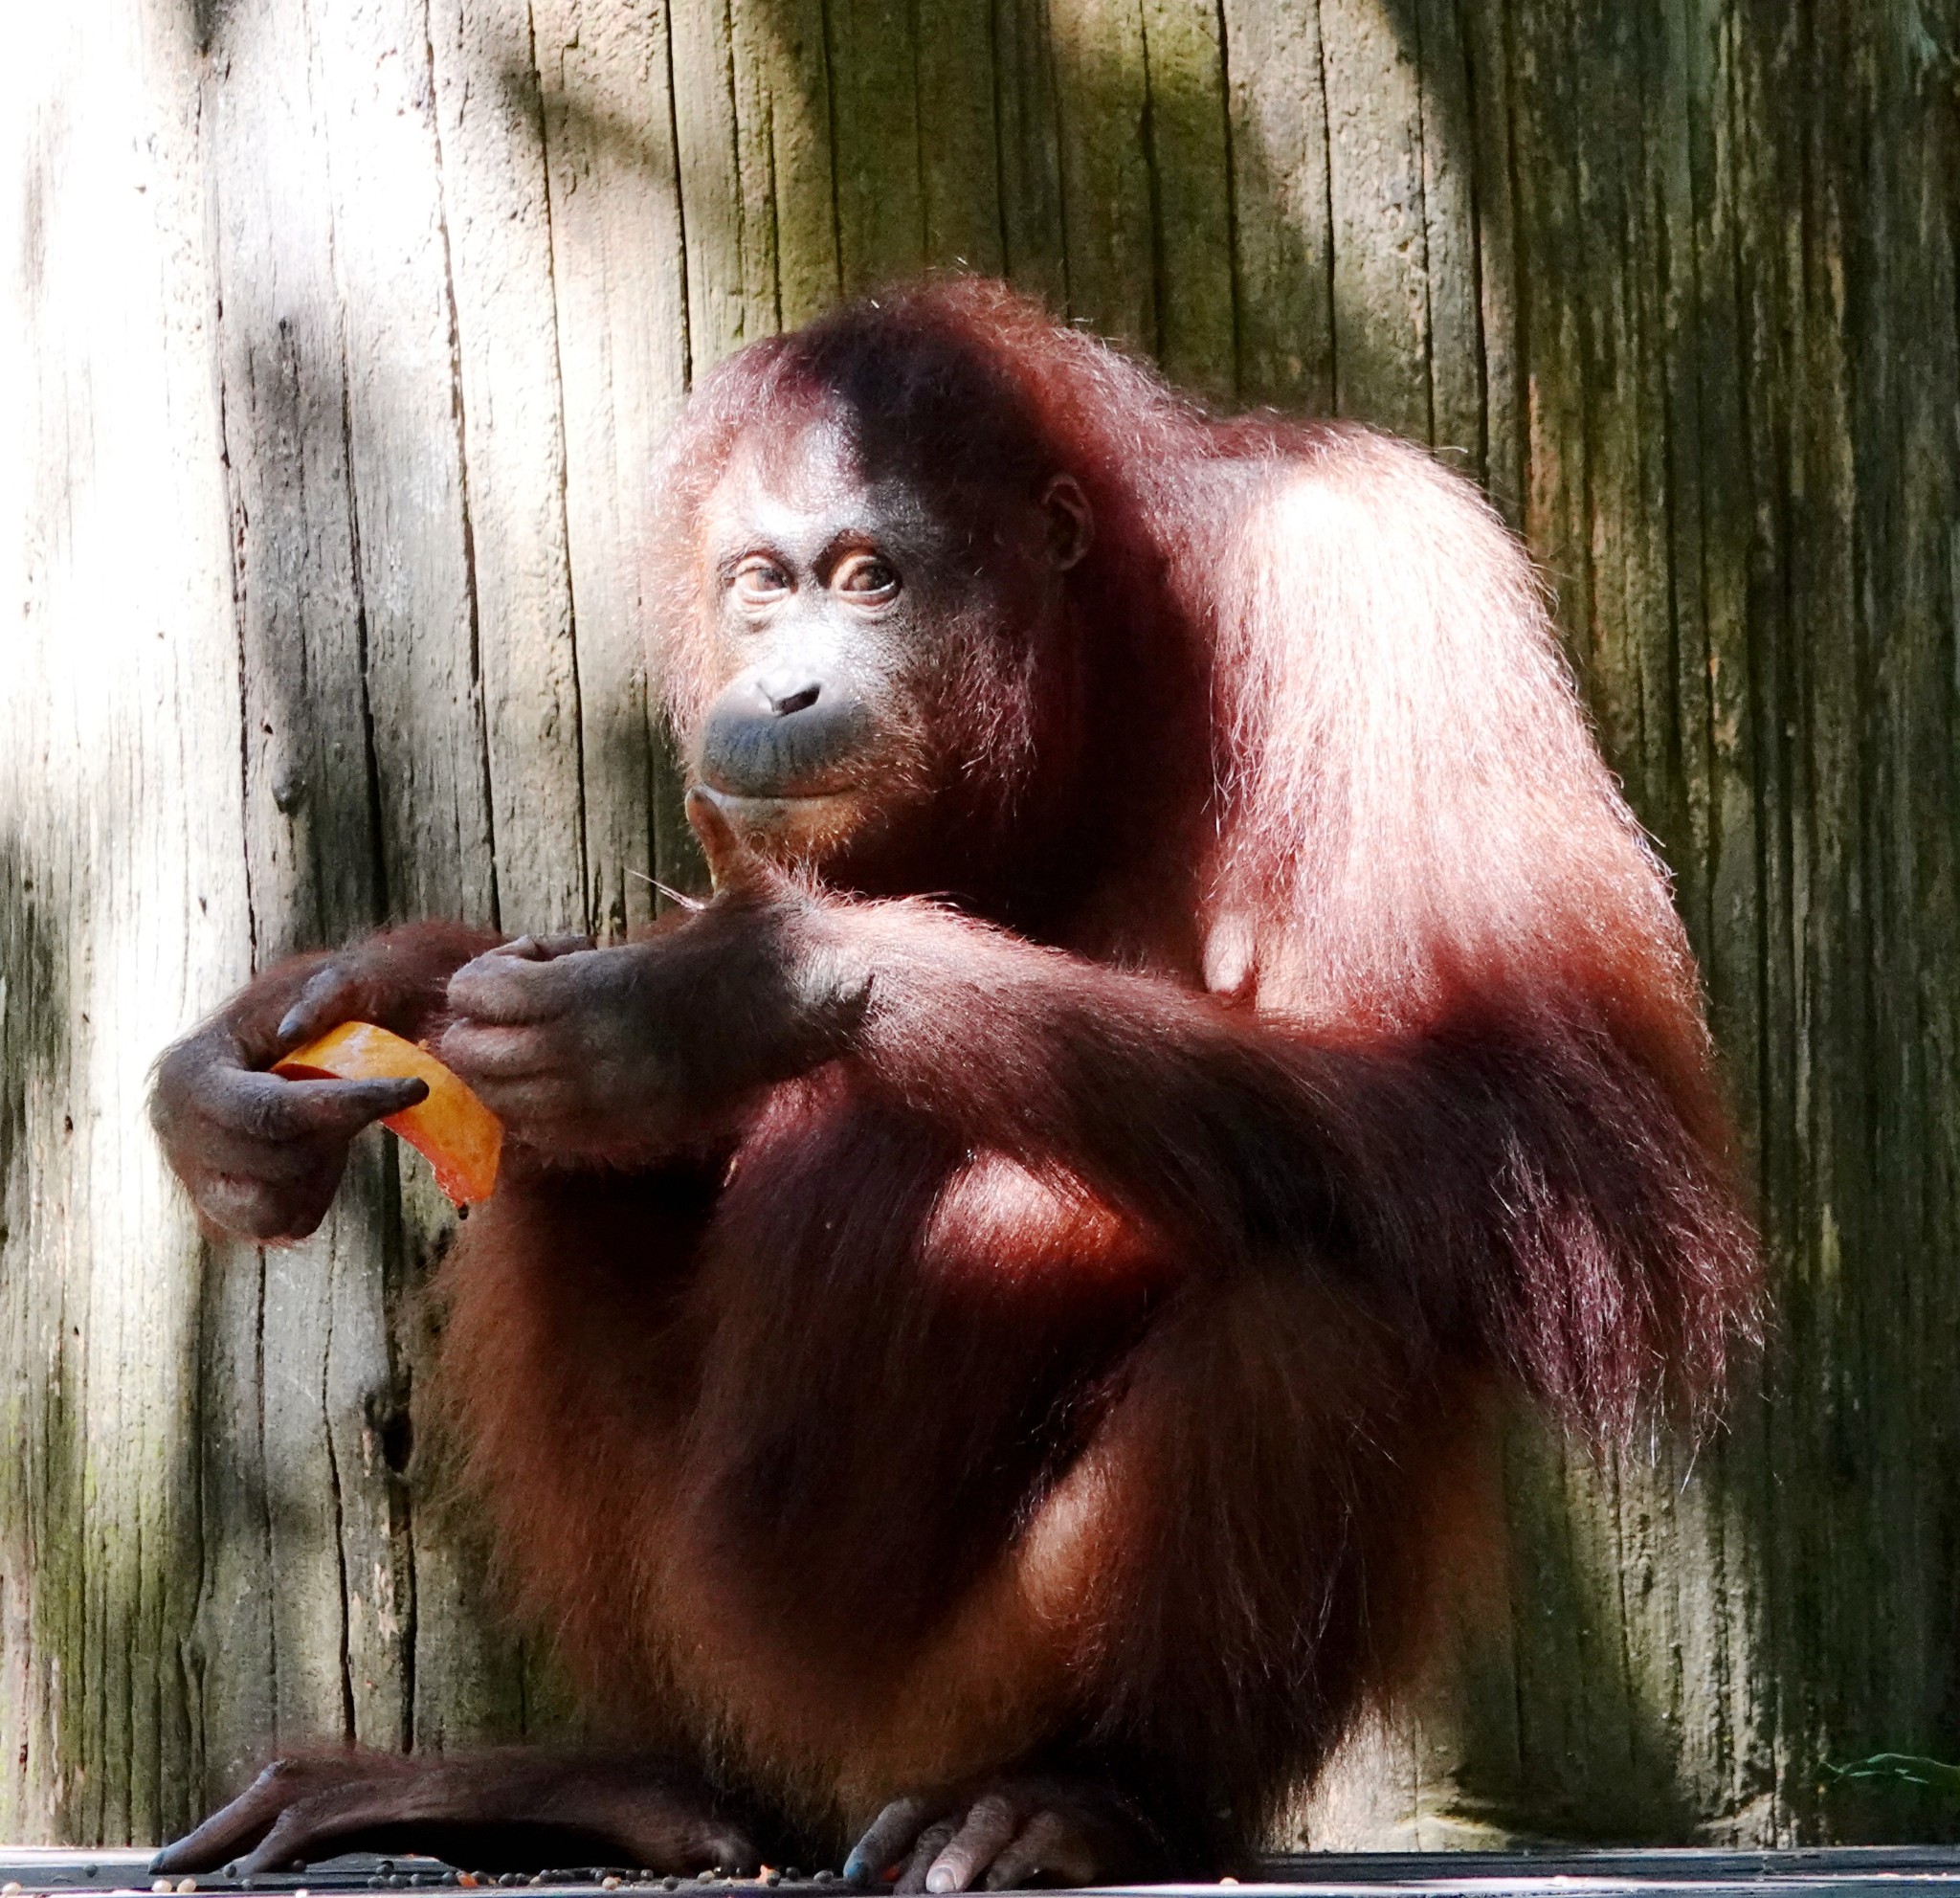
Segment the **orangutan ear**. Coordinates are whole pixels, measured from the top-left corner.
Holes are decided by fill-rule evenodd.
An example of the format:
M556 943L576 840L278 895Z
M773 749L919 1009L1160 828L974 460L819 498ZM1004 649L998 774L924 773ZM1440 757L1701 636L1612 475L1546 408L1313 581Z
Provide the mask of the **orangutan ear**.
M1079 482L1070 475L1058 475L1050 481L1041 498L1040 506L1048 525L1048 545L1056 567L1063 571L1077 564L1087 553L1094 537L1093 511Z

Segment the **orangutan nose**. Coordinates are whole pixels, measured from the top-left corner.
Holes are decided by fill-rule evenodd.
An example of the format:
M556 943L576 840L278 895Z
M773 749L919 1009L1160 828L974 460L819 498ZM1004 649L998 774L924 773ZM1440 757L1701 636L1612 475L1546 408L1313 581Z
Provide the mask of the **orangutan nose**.
M749 672L733 681L709 709L700 739L700 769L708 787L732 794L758 797L810 795L835 791L847 783L873 732L873 718L863 696L846 681L801 667L778 672Z
M777 681L764 681L759 683L771 710L779 717L788 716L815 704L821 694L821 682L813 681L784 691Z

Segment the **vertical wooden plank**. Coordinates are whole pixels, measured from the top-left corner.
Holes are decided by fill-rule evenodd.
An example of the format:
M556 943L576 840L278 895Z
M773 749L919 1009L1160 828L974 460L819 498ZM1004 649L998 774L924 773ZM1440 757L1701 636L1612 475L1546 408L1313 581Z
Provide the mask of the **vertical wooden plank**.
M1675 88L1663 115L1682 135L1654 142L1662 210L1672 601L1678 632L1677 696L1682 731L1683 817L1672 853L1732 1098L1748 1143L1770 1254L1780 1253L1776 1152L1769 1108L1791 1098L1788 1020L1774 977L1767 908L1780 883L1770 812L1757 800L1758 731L1748 713L1751 659L1745 613L1748 512L1734 502L1747 489L1734 222L1738 212L1728 157L1734 132L1727 106L1732 43L1723 10L1687 0L1665 14L1665 64ZM1728 1777L1710 1839L1787 1837L1778 1786L1772 1580L1779 1562L1770 1499L1772 1411L1767 1402L1743 1408L1732 1436L1703 1467L1720 1507L1714 1617L1699 1642L1728 1703L1719 1743Z
M197 54L177 7L122 4L21 20L0 133L10 183L0 219L8 269L0 294L7 514L0 561L11 629L0 691L0 1322L10 1454L0 1479L0 1559L9 1657L0 1677L0 1730L7 1741L0 1824L13 1838L146 1836L182 1818L197 1796L191 1623L200 1556L197 1390L199 1243L145 1137L142 1107L149 1051L247 968L236 669L218 418L209 357L210 268L198 152Z
M1671 496L1669 468L1655 449L1670 437L1662 308L1656 290L1664 267L1648 156L1667 73L1666 47L1624 11L1601 8L1558 20L1547 11L1515 22L1509 44L1486 37L1485 64L1510 51L1532 76L1517 169L1519 267L1535 242L1562 261L1538 268L1520 288L1518 324L1533 402L1528 451L1531 532L1556 548L1562 622L1580 656L1603 740L1643 815L1670 843L1688 844L1681 790L1685 741L1676 688L1682 675L1668 525L1671 506L1692 522L1703 496ZM1707 1459L1691 1484L1666 1463L1624 1462L1609 1484L1568 1458L1563 1498L1527 1479L1515 1493L1524 1546L1565 1549L1589 1592L1540 1634L1521 1590L1521 1691L1526 1699L1524 1797L1552 1822L1675 1832L1732 1798L1722 1738L1704 1717L1725 1693L1717 1670L1690 1679L1681 1657L1697 1649L1720 1666L1710 1618L1744 1599L1714 1582L1725 1552L1740 1578L1753 1558L1746 1537L1723 1543L1735 1525ZM1681 90L1667 94L1666 123L1689 122L1694 100ZM1677 292L1676 321L1701 322L1690 282ZM1527 80L1508 77L1513 98L1527 98Z
M521 0L431 0L427 28L454 339L466 541L501 911L515 931L584 927L586 880L579 672L567 540L565 452L554 288L552 218L543 151L543 113L528 7Z
M1951 324L1933 317L1949 273L1951 203L1928 221L1917 178L1929 153L1952 150L1951 48L1904 23L1851 7L1818 6L1784 65L1763 76L1786 162L1801 167L1803 246L1787 245L1789 388L1816 383L1817 400L1791 404L1793 518L1787 638L1803 666L1797 726L1814 791L1805 952L1812 968L1816 1149L1810 1190L1821 1229L1817 1279L1834 1325L1808 1371L1825 1396L1817 1440L1821 1507L1814 1511L1820 1586L1792 1576L1805 1665L1827 1682L1806 1708L1811 1747L1862 1747L1873 1733L1951 1731L1950 1488L1928 1482L1924 1447L1952 1427L1954 1315L1948 1275L1919 1262L1940 1255L1926 1218L1925 1179L1941 1166L1934 1126L1951 1116L1956 1072L1928 1070L1917 970L1928 953L1949 978L1949 932L1927 904L1925 861L1951 861L1947 842L1921 860L1918 824L1901 793L1950 784L1951 725L1945 720L1950 598L1918 521L1952 494L1953 435L1949 402L1927 429L1905 383L1941 374L1952 359ZM1811 113L1791 113L1778 81L1812 87L1831 69L1850 76ZM1929 697L1945 733L1935 774L1920 776L1919 715ZM1832 1815L1863 1828L1897 1822L1882 1801Z
M1526 391L1524 385L1513 133L1510 8L1494 0L1471 0L1459 7L1457 32L1464 58L1459 163L1467 167L1474 211L1473 239L1478 291L1477 363L1482 396L1476 475L1491 500L1515 528L1524 513ZM1447 136L1450 114L1442 115Z
M671 76L673 50L664 9L612 0L540 0L532 16L546 115L559 357L563 383L568 553L577 612L589 914L596 930L613 940L654 913L652 875L668 878L673 866L656 845L656 786L664 787L664 751L654 731L641 639L639 551L652 455L685 394L689 371L686 264Z
M843 266L841 201L831 145L835 123L820 0L795 0L768 10L730 8L722 0L676 0L671 8L678 150L686 224L691 354L697 373L750 340L812 317L835 291Z
M1835 1019L1854 1019L1831 978L1848 889L1842 837L1844 781L1836 752L1849 731L1813 694L1814 669L1850 681L1848 598L1826 575L1843 561L1842 533L1818 495L1793 513L1792 482L1805 473L1782 383L1792 368L1791 235L1801 244L1801 212L1783 187L1802 159L1777 108L1803 22L1765 20L1744 6L1726 23L1730 67L1728 170L1736 199L1733 228L1741 324L1736 345L1744 461L1738 492L1717 500L1741 548L1741 620L1756 760L1765 916L1765 1016L1788 1085L1765 1093L1766 1149L1779 1177L1771 1231L1792 1327L1771 1385L1770 1483L1798 1482L1795 1504L1771 1511L1771 1649L1781 1668L1811 1669L1840 1577L1867 1560L1864 1549L1831 1547L1842 1531L1842 1448L1832 1443L1835 1363L1845 1343L1845 1235L1831 1172L1839 1130L1828 1037ZM1804 1783L1819 1738L1831 1747L1840 1727L1832 1684L1814 1673L1798 1692L1778 1694L1774 1749L1778 1823L1809 1829L1817 1820L1817 1788ZM1805 636L1812 614L1837 651L1825 655ZM1838 546L1800 547L1813 533ZM1867 1619L1849 1635L1861 1642Z
M245 858L255 957L260 967L299 948L339 941L377 921L381 907L362 602L345 421L347 401L323 136L303 14L248 5L230 15L224 46L206 66L202 122L216 261L218 387L231 501L234 610L245 751ZM378 1140L365 1140L326 1227L303 1247L269 1257L244 1245L214 1248L206 1301L204 1410L222 1429L225 1467L205 1488L210 1549L197 1639L209 1658L200 1738L209 1775L220 1785L241 1782L268 1743L308 1744L323 1736L402 1743L410 1660L396 1604L407 1589L412 1552L394 1531L390 1472L351 1458L364 1408L395 1400L376 1238L393 1219L393 1170Z
M387 913L498 920L501 890L484 692L484 654L506 629L484 630L478 589L479 547L465 457L467 419L455 253L446 220L432 14L416 0L366 0L312 14L334 206L334 268L347 359L347 450L358 533L379 836ZM412 1697L400 1731L419 1746L479 1731L507 1731L520 1720L523 1689L506 1644L486 1644L477 1630L477 1589L467 1555L441 1536L425 1509L412 1523L413 1569L392 1591L391 1615L414 1653ZM454 1218L419 1160L393 1155L403 1177L400 1239L373 1234L366 1275L393 1275L402 1292L421 1280ZM373 1415L345 1419L339 1466L365 1467L373 1451L362 1433L400 1409L390 1390ZM390 1318L390 1358L412 1385L417 1338L398 1297ZM355 1574L370 1573L373 1559L356 1544L349 1562ZM473 75L494 101L501 75ZM511 838L513 861L525 863L524 843ZM539 879L531 873L522 897L534 899ZM378 1606L370 1625L388 1634Z
M216 270L218 383L232 518L234 607L242 679L248 836L258 954L266 961L371 927L381 912L380 867L371 849L374 790L368 769L363 604L346 446L346 391L324 141L303 13L246 4L229 15L225 42L204 68L201 125Z
M994 159L999 190L1003 271L1013 282L1040 297L1057 312L1067 307L1062 167L1055 51L1045 0L993 0L991 52L994 81L997 146Z
M498 913L493 821L485 760L474 546L464 475L456 313L448 233L444 226L429 21L416 0L354 0L313 14L335 206L334 263L346 342L349 457L355 493L388 913L494 920Z
M1147 85L1147 145L1157 272L1155 351L1165 371L1182 384L1228 401L1236 393L1236 323L1232 257L1232 190L1222 18L1216 0L1144 0L1143 26Z
M834 142L835 209L842 289L852 295L894 276L917 273L928 259L927 211L918 60L921 34L914 28L911 0L829 0L824 10L828 100Z
M1893 1165L1879 1188L1909 1235L1908 1258L1940 1261L1960 1254L1960 869L1952 843L1960 802L1960 423L1953 407L1913 400L1909 386L1960 390L1960 332L1945 316L1960 305L1960 225L1951 186L1960 146L1953 81L1960 69L1960 43L1893 23L1884 47L1885 66L1921 109L1884 127L1885 167L1897 222L1866 239L1885 243L1909 279L1891 285L1845 268L1845 293L1924 341L1917 354L1885 349L1859 376L1869 405L1866 429L1889 443L1896 496L1876 495L1865 518L1861 570L1897 592L1878 605L1879 729L1897 738L1876 749L1890 769L1876 829L1885 847L1888 902L1878 1037L1897 1063L1895 1082L1881 1083L1898 1117L1881 1135ZM1946 1589L1951 1501L1927 1495L1926 1470L1949 1468L1960 1430L1960 1303L1949 1272L1910 1270L1901 1320L1920 1343L1900 1469L1914 1493L1893 1499L1893 1508L1911 1509L1920 1530L1922 1599L1914 1605L1922 1664L1898 1670L1893 1720L1910 1731L1951 1731L1960 1722L1959 1617ZM1849 201L1836 208L1849 229L1859 228ZM1888 521L1896 537L1886 546L1871 529Z
M1573 180L1576 112L1571 94L1571 48L1565 15L1547 8L1519 8L1514 14L1513 80L1517 209L1521 239L1521 303L1529 357L1526 372L1530 398L1526 417L1527 482L1523 529L1556 595L1560 621L1583 668L1588 656L1583 640L1591 622L1590 579L1584 559L1590 540L1584 516L1585 471L1579 319L1575 306L1584 280Z
M924 255L930 264L1001 276L1007 264L1002 190L1002 145L997 118L1000 81L995 70L996 0L944 0L929 9L920 6L915 12L916 75L914 83L924 130L919 152L924 216Z
M1148 79L1141 0L1048 0L1058 109L1067 282L1070 312L1112 339L1148 351L1160 337L1150 157L1147 124Z
M732 25L724 0L682 0L669 8L677 145L683 204L690 350L698 369L704 369L745 342L770 332L774 316L773 284L761 273L760 239L749 228L743 188L745 164L737 117Z
M832 96L825 33L828 11L824 0L773 0L767 7L735 7L731 12L731 45L746 198L763 238L771 278L770 327L797 327L835 301L841 279L841 227L834 141L839 136L837 105ZM904 109L896 100L886 109Z
M1481 303L1477 250L1479 234L1474 195L1476 143L1472 129L1468 42L1456 0L1422 0L1413 12L1417 67L1424 268L1426 277L1427 368L1431 440L1458 471L1479 478L1483 470L1485 440Z
M1417 50L1379 0L1320 0L1319 12L1326 103L1335 344L1335 403L1340 412L1423 440L1431 437L1429 283L1423 187L1422 111Z
M1680 779L1669 628L1664 471L1655 445L1664 437L1652 345L1651 288L1659 271L1646 198L1644 155L1653 63L1638 14L1604 6L1585 10L1575 40L1571 100L1579 123L1588 128L1589 155L1575 172L1576 229L1589 292L1580 321L1583 381L1590 623L1579 635L1594 670L1613 689L1592 695L1599 739L1617 763L1636 812L1654 834L1666 838L1675 828L1670 788Z
M1327 413L1334 406L1334 341L1328 132L1318 8L1276 8L1260 0L1226 0L1221 9L1229 86L1231 183L1237 335L1236 379L1240 399Z
M1726 9L1698 3L1678 7L1670 33L1671 56L1683 76L1684 135L1670 171L1670 392L1676 600L1684 604L1682 671L1698 675L1681 697L1698 717L1700 770L1708 786L1699 820L1705 829L1700 905L1689 905L1716 1033L1727 1056L1731 1089L1752 1150L1765 1244L1784 1284L1784 1221L1790 1146L1781 1129L1794 1096L1790 1003L1774 910L1786 882L1778 813L1780 793L1763 774L1778 768L1779 746L1750 717L1752 660L1746 615L1749 519L1729 499L1745 492L1745 397L1738 335L1743 306L1732 158L1734 33ZM1738 1783L1731 1809L1746 1836L1787 1837L1780 1687L1772 1677L1781 1576L1792 1567L1771 1500L1780 1418L1772 1398L1747 1413L1720 1465L1726 1510L1725 1574L1744 1578L1753 1638L1731 1673L1751 1707L1726 1736ZM1769 1393L1782 1380L1780 1352L1765 1376Z

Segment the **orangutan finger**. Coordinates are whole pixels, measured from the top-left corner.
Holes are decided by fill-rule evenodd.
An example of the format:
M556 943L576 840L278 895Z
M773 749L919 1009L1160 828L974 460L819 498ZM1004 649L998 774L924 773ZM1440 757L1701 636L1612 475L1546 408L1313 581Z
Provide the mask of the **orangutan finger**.
M921 1833L912 1853L901 1871L893 1888L897 1894L916 1894L924 1892L930 1866L951 1840L955 1829L953 1820L937 1820Z
M325 1139L347 1140L369 1123L411 1106L427 1097L427 1083L412 1077L384 1077L365 1079L291 1079L276 1074L235 1068L214 1078L195 1105L198 1119L220 1135L272 1144Z
M1021 1887L1039 1877L1065 1885L1092 1884L1100 1873L1095 1854L1077 1827L1057 1811L1045 1810L1036 1814L1016 1839L1003 1849L987 1875L987 1888L998 1890Z
M1020 1826L1020 1813L1004 1796L992 1793L976 1801L949 1843L936 1856L927 1872L924 1888L931 1894L969 1890L976 1878L1014 1838Z
M296 1864L333 1854L318 1849L401 1819L401 1786L392 1780L332 1787L288 1805L256 1847L237 1862L236 1875L242 1878L279 1870Z
M697 784L686 793L685 814L706 859L715 896L722 898L752 893L768 886L774 875L767 860L740 835L716 794Z
M363 1013L362 987L345 966L331 962L309 977L294 1004L280 1020L277 1032L277 1049L281 1055L308 1042L345 1021L359 1017Z
M925 1799L916 1797L903 1797L886 1804L846 1858L841 1876L852 1882L873 1882L900 1861L915 1843L929 1809Z
M526 934L501 946L497 953L534 963L547 962L596 947L589 934L579 931L563 931L545 935Z
M508 1082L544 1074L558 1064L555 1038L537 1027L482 1023L473 1019L457 1022L446 1031L438 1049L443 1061L479 1089L497 1081Z
M316 1761L277 1760L265 1766L249 1787L184 1837L163 1847L152 1859L149 1869L157 1875L207 1870L221 1865L239 1849L260 1839L287 1806L312 1787L318 1787L328 1771Z
M509 1025L540 1021L564 1012L573 992L556 966L561 959L512 953L508 947L485 952L458 969L450 978L447 994L449 1008L455 1016L493 1024Z

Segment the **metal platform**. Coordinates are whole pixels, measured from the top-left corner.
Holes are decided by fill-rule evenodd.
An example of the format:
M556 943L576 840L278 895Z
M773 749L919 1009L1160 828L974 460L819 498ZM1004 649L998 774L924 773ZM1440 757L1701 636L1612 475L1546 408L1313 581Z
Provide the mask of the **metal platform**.
M1772 1893L1844 1894L1844 1898L1960 1898L1960 1847L1837 1847L1790 1851L1669 1850L1301 1854L1269 1860L1262 1878L1229 1887L1232 1898L1572 1898L1684 1894L1684 1898L1761 1898ZM0 1849L0 1883L7 1898L36 1893L262 1892L323 1898L382 1890L523 1890L528 1898L594 1898L594 1894L681 1891L704 1898L747 1898L764 1890L783 1898L838 1898L854 1889L830 1873L748 1879L658 1877L624 1867L576 1866L532 1875L474 1875L427 1857L348 1854L291 1872L242 1880L216 1873L173 1880L151 1879L148 1850ZM1221 1898L1215 1884L1110 1888L1158 1894L1160 1898Z

